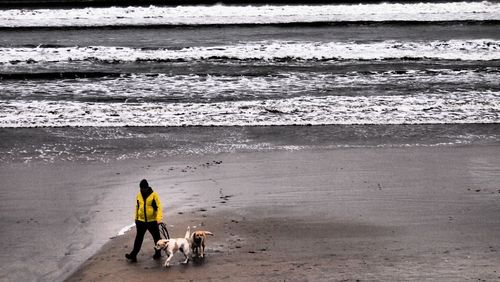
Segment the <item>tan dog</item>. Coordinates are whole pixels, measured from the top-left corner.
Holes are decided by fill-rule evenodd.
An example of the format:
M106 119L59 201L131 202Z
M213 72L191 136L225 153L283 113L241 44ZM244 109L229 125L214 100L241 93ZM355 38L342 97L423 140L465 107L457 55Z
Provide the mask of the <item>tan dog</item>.
M165 267L169 267L170 261L175 253L179 251L183 253L185 257L183 264L188 263L191 250L190 243L191 239L190 228L189 225L184 238L164 239L159 240L154 248L158 250L163 250L167 253L167 258L164 265Z
M196 231L192 233L191 238L191 246L193 255L199 256L199 257L203 258L204 256L205 247L205 243L207 235L209 235L213 236L214 234L208 231Z

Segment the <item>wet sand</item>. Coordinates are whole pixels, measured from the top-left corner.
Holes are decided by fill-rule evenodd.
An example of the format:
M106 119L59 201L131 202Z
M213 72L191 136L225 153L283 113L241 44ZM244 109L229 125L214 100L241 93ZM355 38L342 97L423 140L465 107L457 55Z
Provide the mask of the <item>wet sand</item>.
M123 256L132 248L135 229L111 240L69 277L68 281L181 281L197 280L208 281L284 281L441 281L500 280L500 187L500 151L498 145L474 146L458 147L354 148L349 149L278 151L225 154L176 161L158 160L150 163L150 170L132 172L126 177L139 179L146 176L165 204L165 220L173 237L182 237L187 226L212 231L216 236L208 238L207 254L204 260L181 265L182 255L176 255L170 268L162 268L162 263L151 258L153 253L151 238L148 234L136 264L128 263Z

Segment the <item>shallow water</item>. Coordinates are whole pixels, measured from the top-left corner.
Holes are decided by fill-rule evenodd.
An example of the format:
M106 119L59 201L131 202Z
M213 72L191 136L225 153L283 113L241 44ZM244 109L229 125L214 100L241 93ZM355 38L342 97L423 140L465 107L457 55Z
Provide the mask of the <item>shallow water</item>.
M0 145L0 160L4 165L24 163L28 164L41 162L48 164L64 162L78 162L100 164L112 162L116 160L144 160L160 158L198 157L222 153L266 151L282 150L287 151L317 149L417 147L452 146L458 147L472 145L500 145L500 124L414 124L412 125L354 125L251 127L89 127L73 128L69 127L59 128L0 128L0 137L3 141Z

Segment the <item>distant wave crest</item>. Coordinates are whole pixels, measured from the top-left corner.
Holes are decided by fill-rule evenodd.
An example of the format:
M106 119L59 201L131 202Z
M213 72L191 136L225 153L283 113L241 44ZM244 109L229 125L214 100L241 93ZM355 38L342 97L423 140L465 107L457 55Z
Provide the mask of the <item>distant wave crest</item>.
M348 5L296 5L292 6L278 5L252 6L229 6L219 5L202 7L198 6L189 6L167 7L161 6L139 7L83 8L73 9L37 9L33 10L19 9L4 10L0 11L0 27L8 28L27 27L80 27L105 26L192 25L254 24L312 23L317 22L348 22L371 21L375 22L394 21L413 21L422 22L445 21L481 21L500 20L500 3L484 1L482 2L422 3L404 4L391 3Z
M254 61L287 62L312 60L317 61L362 60L392 60L396 59L411 60L427 59L448 60L500 60L500 41L496 40L485 39L483 40L459 40L439 41L407 42L389 41L365 43L347 42L289 42L281 41L251 42L242 44L207 47L191 47L179 49L158 49L96 46L84 47L52 47L38 46L34 48L22 47L18 48L0 47L0 64L8 64L13 65L21 63L29 64L43 62L63 62L86 61L106 63L135 62L151 61L158 62L215 61Z

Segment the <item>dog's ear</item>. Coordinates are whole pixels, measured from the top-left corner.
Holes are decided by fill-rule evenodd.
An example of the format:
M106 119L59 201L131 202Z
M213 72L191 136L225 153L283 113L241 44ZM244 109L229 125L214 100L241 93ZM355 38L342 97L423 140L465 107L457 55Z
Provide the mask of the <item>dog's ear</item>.
M156 245L159 247L162 247L168 245L168 240L162 239L158 241Z
M204 235L209 235L214 236L214 234L212 232L208 231L204 231Z

